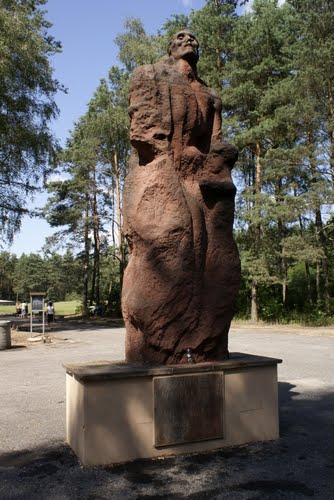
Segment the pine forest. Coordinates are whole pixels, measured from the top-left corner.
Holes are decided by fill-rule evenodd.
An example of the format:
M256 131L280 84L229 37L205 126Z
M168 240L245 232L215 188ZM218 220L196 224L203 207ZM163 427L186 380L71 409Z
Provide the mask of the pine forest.
M128 256L128 250L122 227L122 192L130 155L128 107L129 78L136 66L156 61L164 55L171 35L181 28L189 28L200 41L199 76L220 94L223 104L223 139L237 146L240 156L232 174L237 190L235 221L235 236L242 262L242 281L236 314L236 318L270 322L297 322L319 326L334 323L334 218L332 210L334 199L334 3L330 0L288 0L282 4L276 0L254 0L251 10L242 8L245 3L235 0L207 0L203 8L192 11L189 16L172 15L155 34L148 34L140 18L129 18L117 38L119 64L108 69L88 103L86 113L75 123L64 148L60 148L50 130L50 123L58 114L54 99L56 92L63 91L62 85L54 79L49 60L62 46L47 33L50 26L43 13L44 0L0 0L0 53L4 56L6 64L0 64L0 238L7 243L20 228L20 219L27 210L24 202L25 196L33 196L38 182L43 182L48 194L47 203L35 216L44 217L55 230L39 254L24 254L19 257L0 250L0 297L14 300L28 296L30 290L45 289L52 300L82 299L82 313L87 315L90 304L104 305L107 312L119 314L122 279ZM49 181L51 174L57 174L59 180Z

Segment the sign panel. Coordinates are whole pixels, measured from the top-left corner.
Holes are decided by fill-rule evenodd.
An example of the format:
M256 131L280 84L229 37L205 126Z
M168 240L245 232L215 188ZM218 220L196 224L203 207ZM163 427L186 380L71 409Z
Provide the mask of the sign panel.
M44 295L32 295L31 298L31 307L32 311L43 311L44 309Z

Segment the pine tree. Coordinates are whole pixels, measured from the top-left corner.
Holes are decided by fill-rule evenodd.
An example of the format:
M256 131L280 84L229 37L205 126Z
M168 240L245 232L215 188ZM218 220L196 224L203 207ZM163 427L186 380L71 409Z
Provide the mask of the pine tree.
M232 33L237 19L236 9L238 5L238 0L208 0L203 8L191 13L189 27L196 35L200 43L200 57L198 67L199 73L208 85L220 91L224 78L224 68L226 63L230 60L232 47L231 44Z
M60 45L48 32L51 25L45 18L41 8L47 0L0 0L0 7L0 167L0 238L11 240L14 234L20 227L22 214L27 213L26 196L32 197L47 174L53 164L57 147L49 127L50 122L58 113L54 98L55 93L62 88L57 80L53 79L53 71L49 61L50 56L60 51Z
M143 64L150 64L155 62L166 53L165 40L164 36L158 35L148 35L145 30L141 20L136 18L127 18L124 24L125 32L118 35L115 40L116 45L119 47L119 59L124 66L128 74L131 74L136 67Z
M314 230L314 243L319 257L316 263L316 274L317 302L319 308L324 301L326 311L330 312L330 265L328 243L324 226L323 213L326 208L332 205L334 198L333 188L334 170L334 89L333 85L334 69L332 62L334 54L334 37L333 33L334 11L332 2L326 0L306 1L292 0L288 2L292 5L296 23L296 29L299 35L296 42L292 47L297 73L297 79L300 95L304 154L302 159L308 180L308 188L305 194L309 209L313 216L312 223ZM307 114L303 111L308 102Z
M91 271L90 257L91 245L91 232L92 226L90 217L92 186L92 171L91 166L95 165L94 148L86 121L84 116L76 125L60 158L66 178L60 181L50 182L48 186L49 198L44 210L45 217L52 227L61 227L61 229L48 239L47 249L65 245L69 248L75 249L77 255L81 258L83 267L82 284L82 302L84 315L88 315L88 288Z
M252 12L239 18L233 31L232 44L232 55L225 67L224 75L225 85L222 92L224 106L226 110L225 119L234 140L242 151L240 162L240 181L245 185L239 204L238 217L246 223L248 241L244 256L247 273L251 286L252 308L252 319L257 322L259 287L280 282L286 283L286 262L276 250L285 235L287 224L291 223L295 214L288 209L291 193L289 185L289 177L291 173L289 162L290 149L294 146L296 138L289 120L288 111L293 103L291 93L293 78L293 67L288 48L293 38L291 9L287 7L279 7L276 0L255 0ZM276 231L271 231L272 224L276 224ZM285 299L285 289L283 284L283 299ZM282 168L282 155L284 159L284 168ZM274 235L275 241L269 242Z

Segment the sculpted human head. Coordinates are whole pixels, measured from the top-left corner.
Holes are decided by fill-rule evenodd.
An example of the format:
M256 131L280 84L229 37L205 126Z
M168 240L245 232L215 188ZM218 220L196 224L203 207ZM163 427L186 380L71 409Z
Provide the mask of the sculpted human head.
M169 56L171 56L175 59L185 59L196 63L198 61L199 53L199 44L196 38L192 32L186 29L179 31L172 36L169 44L168 51Z

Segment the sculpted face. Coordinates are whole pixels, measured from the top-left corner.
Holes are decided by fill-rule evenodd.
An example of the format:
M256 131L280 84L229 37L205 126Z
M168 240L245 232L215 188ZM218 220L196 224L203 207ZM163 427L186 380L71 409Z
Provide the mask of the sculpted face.
M193 60L197 63L198 57L198 53L199 45L197 40L191 32L187 30L182 30L173 35L169 47L169 55L172 56L176 59L189 59Z

